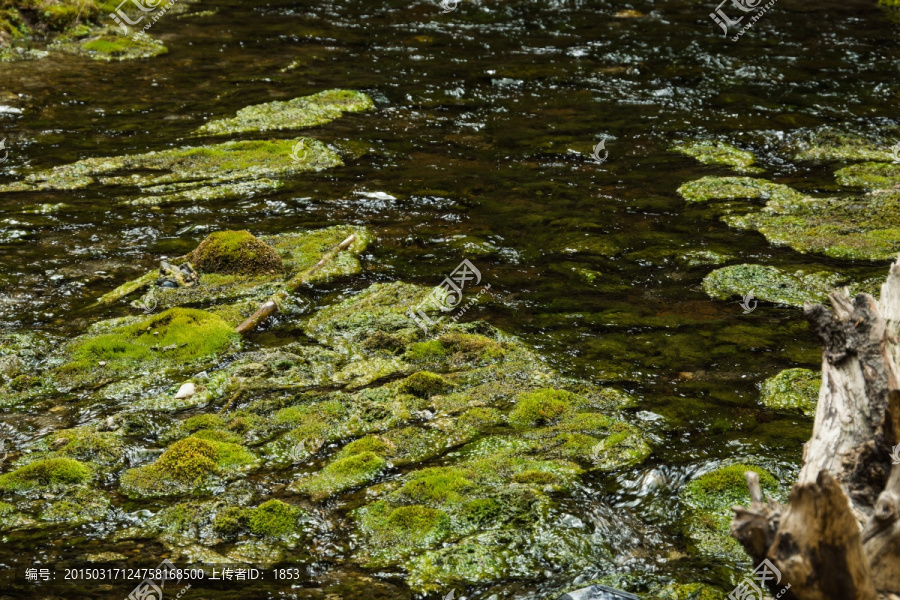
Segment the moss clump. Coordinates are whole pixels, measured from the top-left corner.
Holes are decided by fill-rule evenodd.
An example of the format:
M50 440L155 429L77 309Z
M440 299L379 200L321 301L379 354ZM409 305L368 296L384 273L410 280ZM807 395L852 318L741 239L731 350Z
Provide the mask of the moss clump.
M722 165L730 166L739 171L750 173L757 173L763 170L752 166L756 160L753 154L720 141L711 141L707 140L674 146L671 150L695 158L700 162L705 164Z
M761 402L768 407L779 410L799 410L808 416L814 416L821 382L820 374L807 369L795 368L785 370L765 381L762 386Z
M219 511L216 515L213 521L213 529L218 533L224 535L236 535L247 528L252 510L243 507L229 506Z
M825 271L807 272L801 270L787 272L772 266L741 264L717 269L705 277L702 285L705 292L714 298L722 300L743 296L752 292L755 298L771 302L801 307L805 301L820 302L825 301L829 293L850 282L847 278L837 273L830 273Z
M248 529L256 535L273 538L282 538L296 532L299 522L305 513L299 508L275 499L272 499L258 506L250 512L247 522Z
M107 515L110 504L109 497L95 489L86 486L74 489L62 498L51 503L46 509L42 511L39 518L43 521L58 522L63 522L71 527L77 525L89 522L101 520Z
M405 357L412 362L424 362L441 360L450 354L449 349L438 339L411 344L408 349Z
M188 255L188 259L201 273L238 274L251 274L281 272L283 268L282 260L274 248L263 242L247 231L220 231L211 234L192 252Z
M160 41L145 35L130 37L115 34L106 33L82 39L77 39L80 36L64 37L53 44L51 48L73 54L82 54L99 61L119 61L153 57L167 53L168 49Z
M19 492L44 487L53 487L79 484L89 480L93 473L89 466L77 460L69 458L50 458L33 462L0 476L0 490L11 492Z
M746 177L719 177L709 176L685 184L678 188L678 193L686 200L690 202L703 202L711 200L740 199L748 199L795 200L802 199L803 195L787 186L762 179Z
M452 353L460 353L467 357L472 357L484 360L494 360L503 357L505 353L502 344L485 336L476 334L451 333L443 335L439 338L440 343Z
M463 499L462 493L473 485L472 481L468 479L464 471L451 467L439 467L420 470L414 473L401 489L400 493L412 503L433 504L457 503Z
M162 496L181 493L203 485L211 475L235 470L255 464L257 460L253 454L238 444L193 436L175 442L152 464L127 470L121 477L121 486L124 492L133 496Z
M239 338L232 328L219 317L201 310L180 308L173 308L130 325L114 329L109 333L82 336L72 343L69 353L71 360L62 367L63 374L85 377L89 379L107 377L110 372L124 375L137 370L145 370L152 367L169 365L182 367L196 360L211 357L236 346ZM103 367L99 365L100 361L107 362Z
M620 421L614 425L610 434L591 449L591 458L596 467L602 470L614 470L629 467L643 462L651 453L651 449L645 440L643 434L636 428Z
M286 101L278 101L245 107L233 118L214 120L197 129L198 134L219 135L253 131L263 131L304 128L327 123L339 117L346 112L359 112L371 109L375 105L367 95L354 91L333 89Z
M382 473L387 466L387 461L373 452L367 451L336 460L311 477L294 483L289 487L294 491L308 494L315 500L320 500L335 494L369 482Z
M580 397L570 392L553 389L543 389L525 394L519 398L515 408L509 417L509 422L513 425L519 427L533 427L557 422L565 416L572 413L575 407L583 401Z
M827 162L834 161L891 161L892 156L887 144L855 134L844 132L826 126L793 141L793 145L796 151L794 161L808 161Z
M441 376L427 371L420 371L408 377L400 383L398 388L400 392L409 394L421 398L428 398L433 395L440 393L452 387L451 383Z

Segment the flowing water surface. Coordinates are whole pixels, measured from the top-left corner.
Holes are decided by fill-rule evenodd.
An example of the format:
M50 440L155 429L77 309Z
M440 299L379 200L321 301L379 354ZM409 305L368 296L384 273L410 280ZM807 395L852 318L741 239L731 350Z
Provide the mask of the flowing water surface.
M699 286L713 266L688 266L674 257L695 249L730 254L731 262L830 268L862 279L886 273L886 263L836 260L772 246L758 232L734 230L719 221L722 205L689 205L675 192L682 183L709 174L733 174L669 151L675 141L719 138L755 153L766 177L815 195L836 190L830 165L799 167L783 159L784 138L825 124L869 134L896 125L900 45L891 12L867 0L806 2L781 0L735 43L708 18L714 2L685 1L616 3L593 0L466 1L445 15L436 2L347 0L201 3L191 7L216 13L192 19L165 18L153 27L171 52L151 60L105 64L61 55L41 61L0 65L0 104L22 110L0 113L0 133L10 154L0 168L0 184L17 180L30 171L85 159L185 146L196 126L249 105L339 88L361 90L374 98L377 108L303 132L360 154L343 168L297 177L281 190L239 200L122 208L96 189L0 196L0 324L5 332L30 329L71 337L99 318L127 314L125 309L85 310L97 296L154 266L161 256L184 255L211 231L242 228L260 234L346 223L366 224L379 236L364 258L364 274L317 292L319 301L360 290L373 282L400 280L434 285L468 257L497 296L465 316L488 321L534 346L559 371L628 390L640 400L636 413L653 437L654 453L644 464L593 484L576 496L576 510L607 536L612 553L636 545L624 523L640 523L647 559L632 550L619 568L726 586L748 565L679 560L678 491L691 476L731 459L763 465L787 482L795 475L812 420L770 412L759 403L759 383L787 367L817 368L821 350L798 309L764 303L745 315L737 301L712 301ZM4 537L0 561L7 569L78 558L93 536L89 527L80 539ZM95 418L98 413L46 406L0 416L16 428L18 443ZM242 597L290 597L335 575L347 542L336 529L332 555L306 573L296 589L271 582ZM580 574L547 572L544 587L510 582L489 592L511 598L553 597ZM390 581L396 597L411 597L398 574L368 574ZM27 204L66 204L46 214L22 211ZM593 161L591 149L604 139L609 160ZM119 597L94 586L83 597ZM260 335L255 344L279 344L277 337ZM727 210L747 210L750 202L731 202ZM489 597L486 591L472 588L466 597Z

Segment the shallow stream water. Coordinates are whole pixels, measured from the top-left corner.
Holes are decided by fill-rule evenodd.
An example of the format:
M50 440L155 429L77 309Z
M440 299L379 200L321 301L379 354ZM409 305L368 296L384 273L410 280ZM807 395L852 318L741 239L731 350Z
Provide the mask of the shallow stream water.
M163 18L152 31L171 51L151 60L108 64L59 55L36 62L0 64L0 105L22 110L0 112L0 138L5 138L9 159L0 165L0 183L16 181L28 172L87 158L160 150L188 144L194 128L246 106L341 87L371 94L377 108L303 132L326 142L365 152L342 168L299 177L277 192L239 200L123 209L95 190L14 194L0 199L0 326L6 332L32 328L60 336L73 335L98 318L121 315L123 309L85 310L99 295L154 266L161 255L183 255L214 229L249 229L257 235L343 223L367 224L379 237L364 258L364 275L317 292L320 300L393 279L434 285L468 257L497 296L465 316L488 321L534 346L561 372L626 389L640 399L637 413L654 438L654 453L644 464L585 490L578 499L616 546L616 522L636 520L648 527L648 542L679 548L677 491L691 476L731 459L763 465L787 483L794 478L812 420L773 413L759 403L759 383L787 367L819 368L820 348L798 309L761 302L749 315L734 301L712 301L699 287L712 266L687 267L673 259L682 252L705 249L732 255L731 262L834 269L861 279L886 274L887 262L843 261L772 246L758 232L733 230L719 221L721 207L686 204L675 189L706 174L732 174L667 150L678 140L720 139L754 152L766 178L823 196L837 188L829 165L800 167L784 160L780 145L788 135L823 125L869 133L897 124L898 21L871 0L805 2L781 0L736 43L708 19L715 3L684 1L616 3L590 0L464 2L447 14L434 2L207 2L191 8L217 12L199 18ZM84 422L90 415L56 406L54 410L4 413L0 420L14 425L21 444L50 430ZM47 538L5 539L0 560L9 569L66 557L68 543ZM676 561L628 566L727 587L732 577L750 565ZM508 582L505 598L551 598L574 577L549 574L545 587ZM270 584L243 597L291 597L291 586ZM52 214L26 213L25 205L66 203ZM590 150L604 139L609 158L598 165ZM300 586L313 587L327 568L306 572ZM409 597L401 579L388 575L398 597ZM108 590L91 587L84 597L107 597ZM732 202L731 210L747 210L748 202ZM262 334L256 344L279 343ZM488 597L472 588L465 597Z

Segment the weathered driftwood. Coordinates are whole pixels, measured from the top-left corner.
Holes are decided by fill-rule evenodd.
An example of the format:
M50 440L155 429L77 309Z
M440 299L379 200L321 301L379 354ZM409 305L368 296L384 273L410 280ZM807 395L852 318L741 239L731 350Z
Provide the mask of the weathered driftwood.
M283 288L275 293L250 316L236 328L236 332L246 336L263 323L270 316L279 310L279 303L283 301L312 275L333 259L342 251L348 248L356 239L356 235L352 234L327 253L323 257L316 265L298 274L285 284Z
M822 378L812 438L804 446L802 468L786 505L763 501L758 481L748 477L752 500L749 508L736 507L731 532L757 564L767 557L782 573L781 587L790 582L791 588L781 599L816 600L867 600L900 598L900 581L900 465L892 464L892 447L900 441L900 259L891 268L878 302L865 293L851 299L842 291L830 295L833 312L820 305L805 305L805 313L813 329L824 342Z

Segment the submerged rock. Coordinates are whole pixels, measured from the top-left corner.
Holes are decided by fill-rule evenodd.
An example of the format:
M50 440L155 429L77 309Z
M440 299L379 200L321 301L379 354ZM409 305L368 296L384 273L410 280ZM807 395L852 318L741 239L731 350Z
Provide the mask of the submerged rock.
M779 410L801 411L808 416L815 416L818 395L821 384L821 375L808 369L794 368L785 370L776 375L765 380L762 386L761 395L761 402L768 407Z
M789 272L773 266L748 264L730 266L715 270L705 277L702 285L705 292L714 298L722 300L743 296L751 292L760 300L800 307L807 301L818 302L825 302L829 293L850 282L847 278L837 273L824 271L808 272L801 270Z
M313 172L344 165L337 154L317 140L302 138L298 140L233 141L210 146L188 147L116 157L87 159L27 175L23 181L0 186L0 192L82 189L94 185L134 186L139 189L138 196L122 199L125 203L154 205L163 203L222 199L276 189L282 185L280 178L304 172ZM294 160L291 155L292 147L301 141L307 150L301 160Z
M371 109L374 105L370 97L362 93L348 90L332 89L315 94L286 101L277 101L245 107L232 118L214 120L200 127L195 133L203 135L215 135L230 134L254 131L261 132L265 131L304 128L327 123L339 117L346 112L360 112Z
M755 162L755 157L751 152L745 151L720 141L698 141L677 145L671 148L671 151L678 152L692 157L705 164L732 166L735 170L747 173L760 173L762 169L752 166Z

